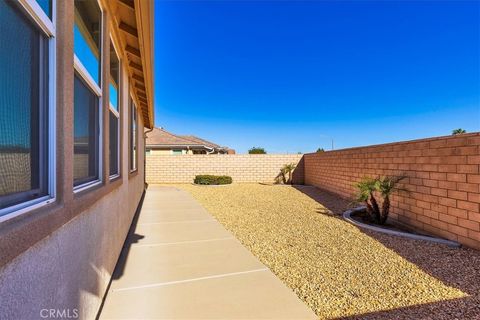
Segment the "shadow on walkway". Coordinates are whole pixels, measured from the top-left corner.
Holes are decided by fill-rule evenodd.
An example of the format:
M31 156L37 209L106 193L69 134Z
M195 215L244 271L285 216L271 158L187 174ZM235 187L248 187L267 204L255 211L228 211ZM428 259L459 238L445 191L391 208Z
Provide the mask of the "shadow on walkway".
M137 243L146 236L135 233L138 222L139 216L142 209L143 204L146 192L146 189L141 198L133 219L127 236L125 241L119 258L116 265L112 278L114 280L121 278L124 272L126 261L128 257L131 247L132 243Z
M132 243L136 243L140 240L144 238L144 236L135 233L138 220L143 204L146 193L146 189L145 189L140 200L138 205L127 235L113 273L113 274L107 287L101 304L97 313L96 319L99 319L103 309L108 293L109 293L112 281L121 278L124 272L125 267L127 259Z

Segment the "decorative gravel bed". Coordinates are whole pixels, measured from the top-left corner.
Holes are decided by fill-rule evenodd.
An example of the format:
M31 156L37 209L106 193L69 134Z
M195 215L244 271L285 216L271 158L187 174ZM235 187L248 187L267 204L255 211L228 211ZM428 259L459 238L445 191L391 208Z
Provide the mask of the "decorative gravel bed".
M346 203L335 196L310 187L279 187L257 184L234 184L224 188L200 188L190 185L178 185L189 192L306 303L316 312L320 319L348 318L397 319L480 319L480 251L465 248L457 249L437 244L362 231L337 217L346 207Z

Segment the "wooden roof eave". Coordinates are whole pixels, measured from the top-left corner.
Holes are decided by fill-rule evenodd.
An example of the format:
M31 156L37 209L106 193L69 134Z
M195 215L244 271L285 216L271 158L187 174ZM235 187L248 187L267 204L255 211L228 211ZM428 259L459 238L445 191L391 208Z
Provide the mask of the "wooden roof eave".
M107 9L112 19L110 31L114 39L116 46L123 61L123 65L128 69L130 88L135 102L139 109L139 113L143 116L144 122L144 126L148 128L153 128L154 121L153 94L153 0L100 0L102 7Z
M154 122L153 95L153 19L154 5L152 0L134 0L136 18L139 44L139 48L143 69L144 86L147 99L147 109L149 116L148 122L144 125L149 128L153 128Z

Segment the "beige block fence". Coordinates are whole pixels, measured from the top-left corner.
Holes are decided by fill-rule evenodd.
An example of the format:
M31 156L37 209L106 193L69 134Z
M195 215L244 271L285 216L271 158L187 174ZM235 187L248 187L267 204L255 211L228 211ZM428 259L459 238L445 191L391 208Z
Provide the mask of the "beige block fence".
M151 154L146 156L146 178L147 182L152 184L169 183L192 183L195 176L200 174L227 175L232 177L234 183L252 183L257 182L272 183L283 165L291 163L298 164L304 155L298 154L277 154L253 155L247 154L225 155L165 155ZM294 182L298 184L303 183L303 172L302 161L294 173Z

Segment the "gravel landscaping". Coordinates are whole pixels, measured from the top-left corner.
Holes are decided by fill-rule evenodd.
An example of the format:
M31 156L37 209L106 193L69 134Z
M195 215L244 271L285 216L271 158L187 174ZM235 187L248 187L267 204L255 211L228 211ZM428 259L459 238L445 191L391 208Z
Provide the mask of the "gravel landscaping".
M255 184L235 184L220 188L204 188L192 185L177 186L189 192L213 215L307 304L313 309L320 319L333 319L337 318L366 319L480 319L480 251L465 248L457 249L437 244L363 231L337 217L346 207L346 202L331 194L309 187L283 187Z

